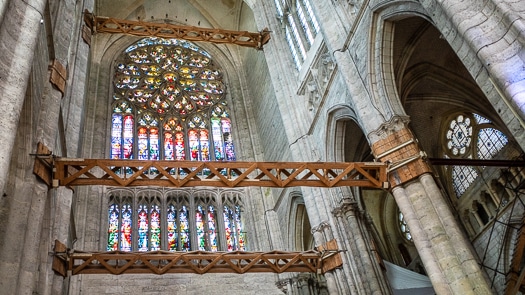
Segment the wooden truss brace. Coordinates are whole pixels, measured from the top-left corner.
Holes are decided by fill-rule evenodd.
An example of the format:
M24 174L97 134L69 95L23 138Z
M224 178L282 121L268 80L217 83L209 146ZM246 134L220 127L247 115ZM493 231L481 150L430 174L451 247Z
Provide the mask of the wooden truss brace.
M381 163L371 162L342 163L328 162L221 162L173 161L139 160L97 159L76 159L56 158L53 162L53 177L52 186L104 185L121 187L142 186L183 187L208 186L217 187L245 187L249 186L264 187L294 187L298 186L315 187L324 187L355 186L387 189L388 185L386 172L387 166Z
M105 252L76 252L69 249L59 241L55 241L53 269L56 273L63 276L83 274L141 274L192 273L196 274L213 273L234 273L241 274L251 272L271 272L275 273L292 272L301 272L324 273L342 265L330 263L323 266L325 260L337 258L341 260L339 250L333 250L294 252L273 251L269 252L245 252L241 251L231 252L207 252L203 251L183 252L156 251L152 252L123 252L119 251Z
M176 38L191 41L203 41L222 44L233 44L248 47L252 47L261 50L263 46L270 40L270 31L266 29L260 32L237 31L220 29L202 28L191 26L184 26L167 23L159 23L127 20L112 18L96 16L85 9L84 16L84 21L93 33L118 33L139 36L144 36L168 38Z

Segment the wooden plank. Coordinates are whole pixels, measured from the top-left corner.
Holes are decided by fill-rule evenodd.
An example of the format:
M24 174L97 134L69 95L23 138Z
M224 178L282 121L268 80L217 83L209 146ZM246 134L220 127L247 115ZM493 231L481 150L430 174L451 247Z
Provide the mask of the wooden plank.
M65 91L67 75L67 71L65 66L61 64L60 60L54 59L52 63L49 68L50 72L50 82L64 95Z
M37 146L37 150L35 156L34 166L33 169L33 173L50 187L51 187L53 178L52 171L53 161L51 152L47 146L40 142L38 142Z
M334 239L329 241L325 244L318 247L317 246L317 250L321 252L322 258L322 265L321 270L323 274L327 272L342 266L343 262L337 246L337 241Z
M54 254L52 264L52 270L56 273L64 277L68 276L67 275L67 248L64 244L57 240L55 240L54 250Z

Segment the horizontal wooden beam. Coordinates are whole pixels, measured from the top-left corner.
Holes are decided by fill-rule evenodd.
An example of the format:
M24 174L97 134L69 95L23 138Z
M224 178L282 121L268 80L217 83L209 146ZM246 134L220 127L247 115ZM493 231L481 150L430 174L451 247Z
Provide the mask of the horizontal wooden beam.
M338 162L212 162L178 161L132 160L104 159L78 159L54 158L54 164L53 186L107 185L120 187L143 186L182 187L210 186L215 187L276 187L280 188L301 186L312 187L327 187L356 186L374 188L388 188L386 172L387 166L381 163L371 162L342 163Z
M90 27L93 33L101 33L124 34L148 37L174 38L192 41L201 41L222 44L232 44L260 49L270 40L270 31L266 29L260 32L239 31L196 27L192 26L184 26L167 23L159 23L118 19L114 18L96 16L86 10L84 13L84 20L87 26Z
M196 274L213 273L235 273L239 274L259 272L271 272L275 273L292 272L309 272L313 273L330 271L341 265L322 267L325 259L341 258L338 250L320 252L316 251L292 252L277 251L265 252L246 252L242 251L228 252L207 252L203 251L181 252L158 251L148 252L124 252L120 251L104 252L88 252L72 251L59 241L55 240L55 249L53 265L53 270L58 274L63 276L85 274L110 274L114 275L127 274L142 274L146 273L162 275L168 273L192 273Z
M503 167L525 167L525 160L490 160L474 159L438 158L427 158L426 160L432 165L455 166L480 166Z

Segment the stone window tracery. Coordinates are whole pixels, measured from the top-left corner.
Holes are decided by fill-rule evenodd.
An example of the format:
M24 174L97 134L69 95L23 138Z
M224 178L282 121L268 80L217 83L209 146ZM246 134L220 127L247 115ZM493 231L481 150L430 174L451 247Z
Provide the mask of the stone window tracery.
M158 190L145 189L131 190L115 189L108 193L109 199L107 215L108 219L107 251L155 251L159 250L176 251L246 251L246 234L243 229L242 216L242 194L238 192L223 192L219 195L212 191Z
M221 70L216 66L208 53L190 42L175 39L145 38L127 48L117 60L114 70L114 87L111 122L111 158L118 159L163 160L190 160L199 161L222 160L234 161L235 157L232 133L232 125L229 109L225 99L225 90Z
M310 4L308 0L301 0L293 1L293 3L290 7L289 1L283 0L274 0L276 5L277 15L283 27L285 33L285 37L287 42L295 64L298 69L299 69L306 58L306 55L308 51L313 44L316 36L319 32L319 26Z
M472 113L461 113L455 115L448 120L447 127L444 138L445 146L445 158L484 159L486 160L494 158L499 152L508 142L507 136L493 126L492 122L488 119L478 114ZM478 177L480 172L475 167L467 166L453 166L448 169L452 180L452 185L455 193L458 198L465 192Z

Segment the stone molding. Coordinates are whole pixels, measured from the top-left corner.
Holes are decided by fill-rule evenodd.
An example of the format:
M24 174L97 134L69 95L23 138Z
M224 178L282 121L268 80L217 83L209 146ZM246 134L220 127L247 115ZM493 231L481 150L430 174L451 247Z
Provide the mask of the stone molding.
M332 214L337 217L342 217L346 214L345 213L353 211L353 212L357 211L357 202L354 200L347 198L346 198L341 201L340 206L336 207L332 210Z

